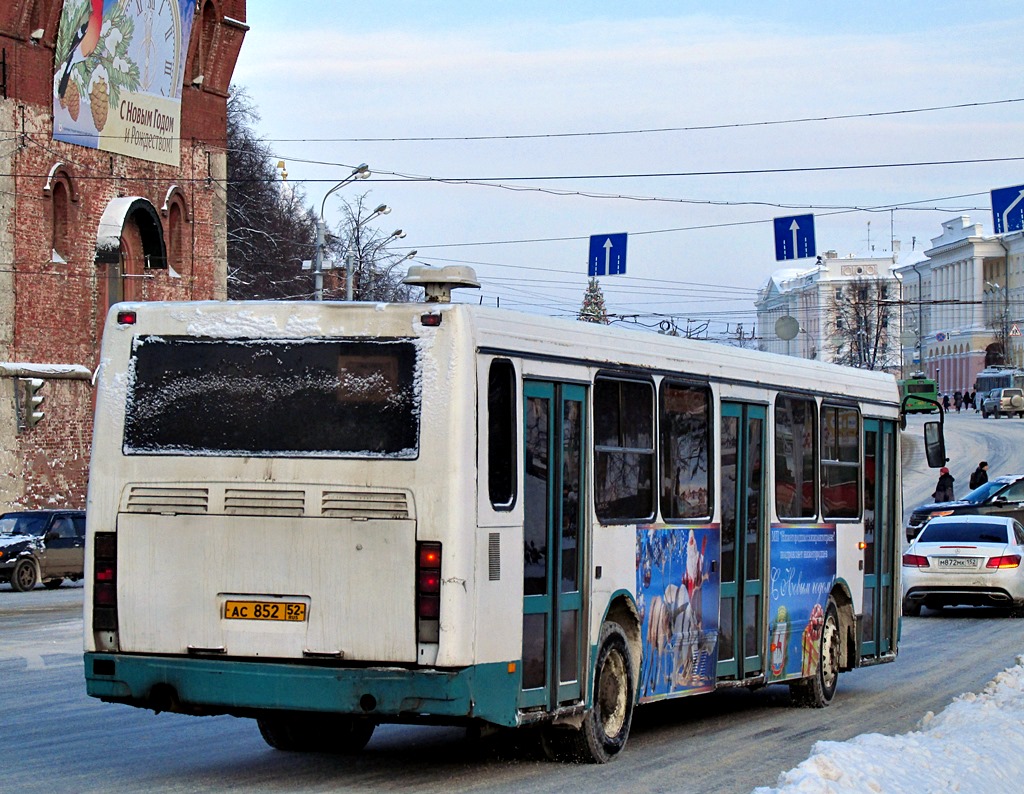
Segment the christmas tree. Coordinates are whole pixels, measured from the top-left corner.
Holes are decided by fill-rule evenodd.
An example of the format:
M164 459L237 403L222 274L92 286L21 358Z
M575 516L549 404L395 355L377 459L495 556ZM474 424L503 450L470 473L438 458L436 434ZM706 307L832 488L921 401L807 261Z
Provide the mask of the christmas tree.
M604 297L597 278L590 278L577 319L581 321L603 324L609 324Z

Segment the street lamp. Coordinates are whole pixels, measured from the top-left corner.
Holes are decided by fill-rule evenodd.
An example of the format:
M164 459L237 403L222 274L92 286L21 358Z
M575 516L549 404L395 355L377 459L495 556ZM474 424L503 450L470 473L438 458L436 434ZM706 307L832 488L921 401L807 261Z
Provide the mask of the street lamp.
M391 213L391 208L384 204L382 204L375 208L373 212L364 219L355 218L350 235L349 245L346 254L346 301L352 302L353 298L353 266L354 242L358 237L358 231L364 224L377 217ZM403 230L397 230L396 235L404 236Z
M923 303L923 278L921 273L918 269L919 262L912 264L912 268L916 274L918 282L917 297L917 315L916 319L917 329L917 337L918 365L923 372L925 368L923 340L924 326ZM936 369L936 381L938 379Z
M391 273L402 263L415 257L419 251L414 249L395 260L385 267L381 268L376 267L378 261L375 261L375 268L368 273L368 290L364 293L364 297L368 293L373 300L382 300L378 286L382 279L388 285ZM378 252L391 240L404 238L407 234L402 230L397 230L375 247ZM388 296L382 299L388 301L392 300L390 286L384 294Z
M327 198L342 187L355 179L367 179L371 174L368 164L362 163L352 170L351 174L328 190L323 199L320 216L317 225L317 237L314 264L314 300L323 301L323 259L326 235L326 226L324 217Z

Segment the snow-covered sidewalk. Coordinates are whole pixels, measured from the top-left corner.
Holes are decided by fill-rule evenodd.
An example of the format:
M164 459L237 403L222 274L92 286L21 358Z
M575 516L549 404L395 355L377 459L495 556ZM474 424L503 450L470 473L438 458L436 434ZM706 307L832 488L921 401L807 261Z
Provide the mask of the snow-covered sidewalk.
M1017 657L1017 665L998 674L979 694L969 693L959 696L937 716L930 711L923 717L918 730L896 736L864 734L845 742L823 741L816 743L809 758L798 766L781 774L775 787L758 787L752 794L861 794L875 792L903 794L1020 794L1024 789L1024 656Z

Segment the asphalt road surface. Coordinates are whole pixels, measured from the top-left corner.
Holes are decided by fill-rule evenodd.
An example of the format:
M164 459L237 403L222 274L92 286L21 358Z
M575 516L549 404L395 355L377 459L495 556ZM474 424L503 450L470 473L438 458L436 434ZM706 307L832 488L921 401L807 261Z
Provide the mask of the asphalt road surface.
M81 656L81 585L21 594L0 585L0 748L3 790L22 792L76 791L245 792L340 791L479 792L748 792L757 785L774 785L779 774L806 759L815 740L845 740L863 732L900 733L913 730L927 711L937 712L962 691L976 691L1024 652L1024 623L996 610L955 609L904 620L898 661L842 674L833 706L818 711L791 707L786 687L728 691L638 709L627 750L616 762L603 766L576 766L542 761L530 739L468 741L460 729L383 725L360 756L352 758L282 753L265 746L253 721L228 717L194 718L101 703L84 695ZM950 464L960 496L978 459L990 460L992 474L1024 471L1024 420L981 420L979 415L947 417ZM918 462L920 444L905 444L905 508L926 500L937 474ZM906 435L919 438L921 419L912 419Z

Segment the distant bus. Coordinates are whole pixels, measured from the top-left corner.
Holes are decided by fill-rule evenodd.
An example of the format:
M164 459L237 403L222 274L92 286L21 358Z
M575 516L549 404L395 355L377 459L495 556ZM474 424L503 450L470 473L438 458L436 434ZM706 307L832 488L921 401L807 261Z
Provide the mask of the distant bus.
M926 377L923 372L913 374L908 378L898 381L901 400L909 396L904 405L905 413L931 413L938 410L936 403L938 399L937 381ZM934 402L925 402L924 398Z
M627 742L634 705L735 687L787 684L796 702L817 708L831 703L842 670L895 660L899 635L901 527L899 398L891 375L684 339L459 303L210 302L117 304L108 315L100 361L88 501L84 671L90 696L158 711L254 718L266 743L281 750L359 752L381 723L455 724L475 729L536 727L552 755L593 762L615 759ZM432 269L430 296L448 269Z
M1018 369L1010 367L988 367L977 374L974 389L979 396L979 406L981 396L996 388L1024 388L1024 372Z

